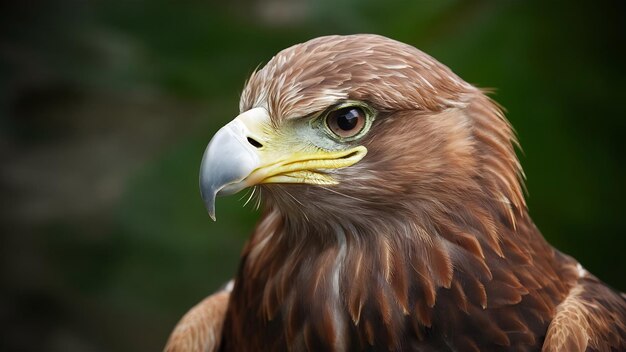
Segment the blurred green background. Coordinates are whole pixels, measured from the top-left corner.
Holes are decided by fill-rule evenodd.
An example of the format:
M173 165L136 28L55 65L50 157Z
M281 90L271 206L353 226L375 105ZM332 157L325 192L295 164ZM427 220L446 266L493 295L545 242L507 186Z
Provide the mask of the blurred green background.
M580 260L584 266L617 289L626 290L624 210L626 195L626 100L624 2L480 1L236 0L231 2L187 1L3 1L0 6L0 232L0 351L152 351L161 349L172 327L186 310L234 275L240 250L258 215L237 196L217 200L218 223L210 222L199 197L197 176L201 154L213 133L238 113L238 94L251 71L284 47L322 35L366 32L382 34L417 46L446 64L466 80L482 87L497 87L495 98L506 108L525 151L519 154L527 175L530 213L549 241Z

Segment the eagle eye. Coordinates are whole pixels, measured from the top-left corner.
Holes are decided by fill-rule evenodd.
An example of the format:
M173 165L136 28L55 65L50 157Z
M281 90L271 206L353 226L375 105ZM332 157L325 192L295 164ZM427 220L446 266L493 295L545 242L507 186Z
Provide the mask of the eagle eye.
M333 133L342 138L349 138L358 135L363 129L366 123L366 114L364 110L357 106L349 106L330 111L326 117L326 123L328 127Z

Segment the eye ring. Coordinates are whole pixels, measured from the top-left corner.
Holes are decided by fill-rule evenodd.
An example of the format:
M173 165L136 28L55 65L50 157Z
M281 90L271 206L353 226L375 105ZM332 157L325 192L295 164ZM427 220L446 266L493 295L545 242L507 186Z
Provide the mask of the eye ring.
M373 113L368 107L362 104L348 102L335 107L326 114L324 118L325 124L327 129L333 137L337 138L343 141L349 141L357 139L364 135L371 125L373 118Z

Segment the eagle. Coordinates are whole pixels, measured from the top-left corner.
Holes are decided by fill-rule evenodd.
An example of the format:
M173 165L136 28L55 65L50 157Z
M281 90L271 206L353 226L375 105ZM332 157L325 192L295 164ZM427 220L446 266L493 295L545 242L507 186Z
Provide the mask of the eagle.
M174 329L165 349L171 351L626 351L626 296L604 284L573 258L553 248L534 225L524 199L523 172L516 154L517 138L502 109L480 89L469 84L433 58L412 46L379 35L323 36L282 50L248 79L240 99L240 114L216 133L205 150L200 171L200 191L210 216L215 219L215 198L251 187L263 213L243 251L235 280L191 309Z

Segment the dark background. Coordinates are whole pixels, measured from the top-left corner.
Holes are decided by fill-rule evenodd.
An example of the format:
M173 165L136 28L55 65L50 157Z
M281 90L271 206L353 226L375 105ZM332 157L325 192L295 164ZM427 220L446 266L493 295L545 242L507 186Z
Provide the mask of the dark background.
M210 222L199 197L197 175L202 151L215 131L238 113L238 94L251 71L284 47L324 34L378 33L415 45L443 62L468 81L482 87L496 87L495 98L507 109L525 152L519 154L526 173L531 216L551 243L580 260L586 268L619 290L626 290L626 259L624 201L626 197L626 97L624 8L622 2L484 1L445 1L269 0L220 2L196 1L4 1L0 3L0 269L0 351L148 351L161 349L171 329L187 309L233 276L241 247L258 215L237 196L217 200L218 223Z

